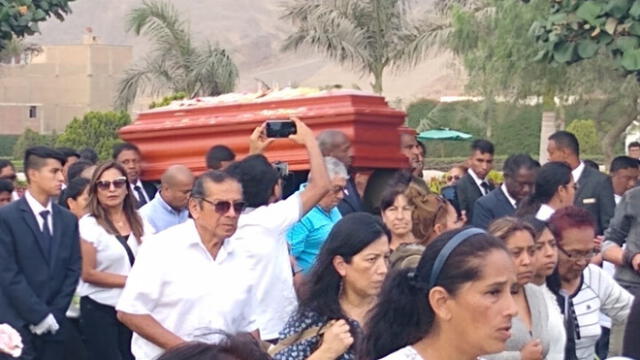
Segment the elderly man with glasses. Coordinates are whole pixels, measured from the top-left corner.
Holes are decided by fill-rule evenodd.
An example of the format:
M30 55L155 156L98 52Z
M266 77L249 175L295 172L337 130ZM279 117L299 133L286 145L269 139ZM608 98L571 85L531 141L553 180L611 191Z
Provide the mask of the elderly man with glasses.
M216 332L221 331L231 333L250 332L259 337L257 330L254 279L244 257L229 239L237 229L239 216L245 207L241 184L229 175L218 171L210 171L202 175L195 181L188 204L191 219L157 234L141 247L117 307L119 319L135 332L131 349L137 360L147 360L154 359L167 350L188 341L216 342Z

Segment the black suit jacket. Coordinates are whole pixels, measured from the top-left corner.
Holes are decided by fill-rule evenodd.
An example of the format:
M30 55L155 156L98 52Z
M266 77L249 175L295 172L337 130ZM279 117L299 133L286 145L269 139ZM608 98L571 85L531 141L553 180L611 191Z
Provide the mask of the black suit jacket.
M490 223L494 220L503 217L512 215L515 213L516 209L511 203L504 193L501 188L496 188L486 195L478 199L475 203L473 213L473 217L471 221L472 225L480 228L487 229Z
M80 245L77 219L73 214L54 203L52 204L53 246L51 259L45 256L41 243L43 238L35 216L24 197L0 209L0 323L7 323L17 329L23 328L27 325L37 325L50 313L54 315L62 330L66 313L78 283L81 267ZM63 331L59 331L54 335L45 336L60 338L64 336Z
M467 173L467 174L460 179L456 184L456 195L461 212L462 210L466 211L466 215L469 222L473 219L473 210L476 200L482 197L482 193L480 189L476 183L471 175ZM490 183L489 186L490 191L494 189L494 188Z
M153 200L158 190L158 189L154 182L142 181L141 180L142 186L143 188L148 197L149 201Z
M351 213L363 211L363 204L359 194L356 187L355 182L352 175L347 182L346 188L346 192L345 196L342 201L338 205L338 209L343 217Z
M612 184L610 177L585 165L583 172L578 180L578 188L575 198L575 205L583 208L589 211L594 217L596 221L596 233L601 236L608 226L610 221L614 214L615 206L614 194Z

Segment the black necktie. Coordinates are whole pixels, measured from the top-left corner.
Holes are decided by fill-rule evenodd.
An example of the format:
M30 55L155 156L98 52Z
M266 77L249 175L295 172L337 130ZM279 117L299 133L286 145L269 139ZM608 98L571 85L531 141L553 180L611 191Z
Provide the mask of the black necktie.
M490 186L486 181L482 181L481 186L484 190L484 191L483 195L487 195L490 191Z
M134 188L138 196L138 208L139 208L146 204L147 202L142 189L139 185L135 185Z
M43 249L48 259L52 259L53 240L54 240L50 229L48 221L48 217L50 214L50 210L44 210L40 212L40 214L44 221L42 230L43 234L44 243L43 244Z

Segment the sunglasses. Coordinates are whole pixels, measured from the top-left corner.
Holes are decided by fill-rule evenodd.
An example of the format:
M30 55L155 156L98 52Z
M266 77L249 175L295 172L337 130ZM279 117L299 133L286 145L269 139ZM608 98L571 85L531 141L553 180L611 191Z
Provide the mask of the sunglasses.
M96 182L96 188L103 191L106 191L110 189L112 185L116 189L121 189L127 184L127 180L126 177L121 177L117 178L112 181L104 180L100 180Z
M461 177L457 175L452 175L454 176L449 175L448 177L447 175L447 181L449 182L453 180L457 181L460 180Z
M201 200L213 206L215 212L221 215L227 214L232 206L235 214L239 214L245 209L246 203L242 201L235 202L227 201L216 201L216 202L208 200L204 198L198 198Z
M15 174L11 174L13 175L9 175L1 177L0 176L0 180L4 180L15 181L17 179L17 175Z

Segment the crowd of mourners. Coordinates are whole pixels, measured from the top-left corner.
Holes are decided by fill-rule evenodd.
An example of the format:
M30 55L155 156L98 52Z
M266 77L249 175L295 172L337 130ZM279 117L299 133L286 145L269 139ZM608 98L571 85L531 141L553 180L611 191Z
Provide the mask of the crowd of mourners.
M510 155L503 164L503 183L493 183L488 176L494 165L494 145L484 139L472 142L467 162L451 169L441 194L432 193L423 177L425 146L410 134L399 134L408 168L367 177L353 170L351 139L336 129L315 134L301 121L295 118L297 133L281 140L267 138L262 124L249 137L250 153L240 159L225 145L214 145L205 157L208 170L196 177L186 165L170 165L157 184L142 181L142 153L133 143L116 144L110 161L98 162L95 151L33 147L24 153L24 173L28 184L24 193L16 190L17 171L9 161L0 161L0 325L0 359L49 360L326 360L566 359L593 360L617 355L640 360L640 306L636 296L640 290L640 143L631 143L628 155L614 158L606 175L593 163L580 158L580 146L574 134L559 130L548 139L548 162L542 166L527 154ZM285 163L272 164L262 153L275 141L292 141L305 147L311 169L303 181L288 172Z

